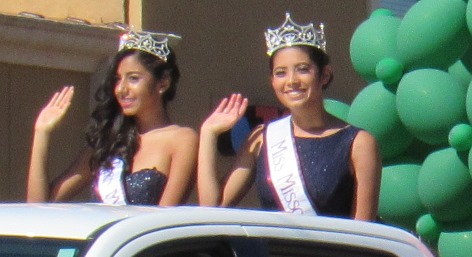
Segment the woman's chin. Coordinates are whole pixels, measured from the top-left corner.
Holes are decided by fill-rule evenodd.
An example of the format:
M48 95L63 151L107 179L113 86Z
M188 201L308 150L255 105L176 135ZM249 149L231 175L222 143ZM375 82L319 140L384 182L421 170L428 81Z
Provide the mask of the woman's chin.
M137 113L132 109L122 109L122 114L125 116L133 116Z

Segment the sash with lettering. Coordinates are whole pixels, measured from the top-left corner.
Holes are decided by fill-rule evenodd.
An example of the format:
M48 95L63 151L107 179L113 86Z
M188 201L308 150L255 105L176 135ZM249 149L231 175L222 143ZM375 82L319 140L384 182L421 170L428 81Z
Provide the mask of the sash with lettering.
M291 120L291 116L286 117L272 122L267 125L265 136L266 148L266 162L268 182L276 196L276 200L284 211L293 213L304 214L317 215L310 200L307 195L296 150L292 133Z
M95 187L97 195L101 198L102 202L107 204L122 205L126 205L125 191L123 185L122 176L124 164L123 160L116 158L111 162L112 166L108 168L100 168L99 172Z

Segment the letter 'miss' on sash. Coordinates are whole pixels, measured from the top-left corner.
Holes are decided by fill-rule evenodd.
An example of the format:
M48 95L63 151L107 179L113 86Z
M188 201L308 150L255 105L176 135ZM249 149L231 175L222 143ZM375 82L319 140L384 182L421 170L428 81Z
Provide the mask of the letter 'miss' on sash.
M125 192L123 186L122 175L124 167L124 163L121 159L115 158L112 162L112 167L108 168L101 168L99 171L98 178L96 184L96 189L97 193L100 197L103 203L109 204L120 205L126 205Z
M307 195L296 150L295 148L291 125L291 116L272 122L267 125L265 136L266 148L266 166L268 170L267 175L269 184L276 195L276 199L281 207L287 212L306 214L317 215Z

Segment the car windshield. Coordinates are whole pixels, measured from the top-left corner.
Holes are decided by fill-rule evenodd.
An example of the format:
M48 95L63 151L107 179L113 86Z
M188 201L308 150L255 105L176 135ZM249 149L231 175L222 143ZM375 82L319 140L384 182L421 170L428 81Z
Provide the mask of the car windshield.
M87 241L54 239L34 238L16 238L10 237L6 238L0 238L0 257L71 257L76 257L81 256L83 251L87 245Z

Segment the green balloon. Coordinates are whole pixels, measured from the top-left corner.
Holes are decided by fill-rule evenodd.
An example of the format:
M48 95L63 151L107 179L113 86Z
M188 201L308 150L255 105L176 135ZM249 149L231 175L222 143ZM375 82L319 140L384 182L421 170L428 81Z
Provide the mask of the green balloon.
M441 233L438 242L438 252L440 257L470 257L472 252L472 230L465 231L463 230L454 231L444 232Z
M466 113L470 124L471 122L472 124L472 80L469 84L466 94Z
M332 99L324 99L324 107L326 111L337 118L347 122L347 118L350 106L345 103Z
M470 149L472 145L472 127L468 124L458 124L451 129L448 139L450 146L459 151L465 151Z
M351 39L350 46L350 55L353 66L357 73L363 78L370 82L377 80L376 75L376 66L379 61L387 57L396 57L396 43L397 31L400 24L400 19L396 17L387 15L373 15L357 27Z
M431 153L424 161L419 172L418 179L418 191L421 201L428 211L436 220L446 222L452 222L462 220L472 215L472 202L470 198L472 194L472 180L466 161L454 148L447 148Z
M468 164L469 170L471 174L472 177L472 151L469 150L468 159Z
M472 80L472 74L469 70L464 64L463 60L458 60L452 65L448 68L448 73L459 81L466 89ZM472 60L472 55L471 58Z
M420 165L412 164L396 164L398 165L388 166L383 168L382 171L381 186L379 202L379 216L387 223L402 227L408 230L414 230L418 218L426 212L424 207L421 202L419 197L417 188L418 182L418 174L421 167Z
M472 73L472 45L470 45L468 49L460 59L460 60L464 66L468 71L470 73ZM472 9L472 7L468 7L468 9ZM469 4L470 6L470 3Z
M405 15L398 29L397 46L399 56L404 64L406 70L411 70L421 68L431 68L446 69L461 57L467 49L471 40L470 34L467 28L466 15L466 3L462 0L421 0L412 6Z
M416 231L420 237L430 245L436 248L437 244L442 228L441 229L441 224L436 221L431 214L425 214L418 219L416 225Z
M404 75L398 85L396 97L396 105L399 117L408 130L417 138L422 141L432 145L448 145L448 135L452 127L467 120L465 104L466 98L466 89L454 78L446 72L433 69L420 69L408 73Z
M466 19L469 32L472 34L472 1L469 1L467 4L466 15Z
M380 8L375 10L371 13L370 17L373 18L371 17L382 16L395 16L394 12L389 9L384 8Z
M403 74L403 65L397 60L393 58L388 57L383 59L377 64L376 69L376 75L379 80L386 84L390 85L398 83L401 78Z
M386 88L381 81L369 85L359 92L353 101L350 108L347 119L349 123L364 129L374 135L379 143L381 152L382 158L387 159L397 156L407 149L413 140L413 136L408 132L401 122L396 110L395 101L395 94Z

